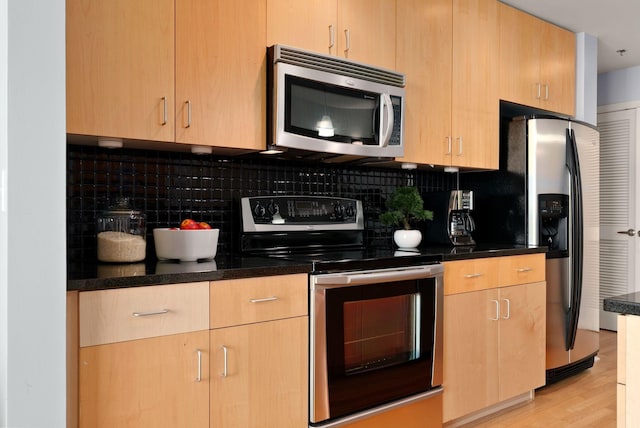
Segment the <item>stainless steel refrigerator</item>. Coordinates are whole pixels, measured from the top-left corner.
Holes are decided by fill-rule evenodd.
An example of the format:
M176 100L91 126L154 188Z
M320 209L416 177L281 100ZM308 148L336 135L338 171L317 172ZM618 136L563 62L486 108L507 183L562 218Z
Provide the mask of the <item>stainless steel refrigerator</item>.
M501 147L501 171L488 174L488 179L478 180L480 188L476 190L476 229L480 234L475 241L482 242L499 242L547 246L546 263L547 305L546 311L547 351L546 355L547 385L592 366L599 347L599 135L596 128L588 124L552 116L525 116L506 121L503 127L503 139ZM488 215L479 218L481 211Z

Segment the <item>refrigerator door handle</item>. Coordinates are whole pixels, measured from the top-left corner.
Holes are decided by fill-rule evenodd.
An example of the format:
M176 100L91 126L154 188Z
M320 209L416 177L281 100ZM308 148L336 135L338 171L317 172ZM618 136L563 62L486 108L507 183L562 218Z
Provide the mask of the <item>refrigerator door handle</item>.
M571 241L570 245L571 265L571 287L569 311L566 315L567 319L566 340L566 350L568 351L574 347L577 331L582 289L583 247L583 215L582 192L582 184L576 139L574 130L566 129L566 165L569 171L570 176L571 194L571 209L570 213L574 216L571 222Z

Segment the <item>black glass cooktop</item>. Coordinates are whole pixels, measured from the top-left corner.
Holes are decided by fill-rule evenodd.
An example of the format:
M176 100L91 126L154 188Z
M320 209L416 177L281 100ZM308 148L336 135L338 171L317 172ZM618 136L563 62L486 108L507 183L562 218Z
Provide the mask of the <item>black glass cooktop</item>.
M399 250L387 247L373 248L349 249L338 250L299 252L281 252L264 255L267 257L312 264L312 272L380 269L414 265L437 263L442 260L442 254L418 250Z

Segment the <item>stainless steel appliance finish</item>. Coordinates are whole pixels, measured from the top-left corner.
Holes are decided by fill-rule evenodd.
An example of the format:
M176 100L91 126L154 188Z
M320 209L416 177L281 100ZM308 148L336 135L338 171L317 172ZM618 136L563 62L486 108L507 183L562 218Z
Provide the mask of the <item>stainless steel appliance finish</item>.
M429 253L398 256L392 247L379 248L366 246L363 240L364 222L362 203L354 199L319 196L274 195L243 198L241 204L243 220L242 251L246 254L279 258L286 262L291 261L309 263L310 318L310 426L336 427L419 400L425 400L442 393L442 354L443 266L439 264L440 257Z
M427 398L442 391L442 354L443 266L438 264L394 268L311 274L310 280L310 422L316 426L338 426L359 417L388 409L392 402L399 406L417 396Z
M268 150L285 150L292 149L360 157L391 158L403 155L403 139L404 75L398 73L335 57L275 44L268 49L269 59L268 74Z
M594 127L579 122L553 117L516 118L509 124L508 145L508 170L524 180L524 235L516 232L516 236L524 236L526 245L548 245L546 270L547 292L547 382L551 383L592 365L599 348L599 267L599 133Z
M334 251L338 249L361 249L364 245L363 239L364 221L362 202L358 200L345 198L286 195L246 197L241 199L242 227L241 246L242 252L273 255L278 254L321 252Z
M425 195L425 208L434 211L434 219L425 226L425 237L427 242L465 246L476 245L472 235L475 230L475 223L471 213L474 208L474 198L473 191L469 190L454 190L443 192L433 192Z

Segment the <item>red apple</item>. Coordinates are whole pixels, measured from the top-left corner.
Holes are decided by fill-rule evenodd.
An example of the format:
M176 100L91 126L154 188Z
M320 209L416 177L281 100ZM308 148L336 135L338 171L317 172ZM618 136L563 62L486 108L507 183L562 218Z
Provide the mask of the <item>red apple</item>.
M183 230L192 230L197 229L199 228L198 223L193 220L188 218L183 220L180 225L180 229Z
M211 227L208 223L204 222L199 222L198 225L199 229L211 229Z

